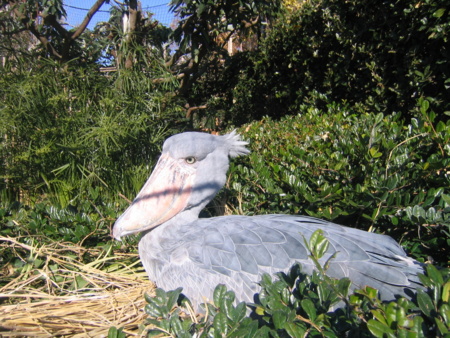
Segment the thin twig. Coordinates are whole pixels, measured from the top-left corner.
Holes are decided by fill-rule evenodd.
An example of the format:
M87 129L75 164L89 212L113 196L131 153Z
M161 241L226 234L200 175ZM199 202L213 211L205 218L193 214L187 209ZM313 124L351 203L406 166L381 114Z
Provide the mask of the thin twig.
M297 314L296 317L298 319L312 326L320 333L324 336L322 332L322 329L314 323L308 319L302 316Z
M386 180L388 176L389 163L391 159L393 153L395 149L409 141L415 138L425 136L429 134L427 133L422 133L417 135L416 135L404 140L395 146L390 152L386 163L385 178Z
M125 200L130 204L133 202L127 198L127 197L120 193L118 193L119 197L123 198Z

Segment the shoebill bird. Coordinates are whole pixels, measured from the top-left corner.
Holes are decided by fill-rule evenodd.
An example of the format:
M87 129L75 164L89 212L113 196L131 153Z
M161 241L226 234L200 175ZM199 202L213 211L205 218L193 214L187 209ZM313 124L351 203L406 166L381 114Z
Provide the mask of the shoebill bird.
M399 244L390 237L343 226L315 218L295 215L226 216L199 219L199 213L225 184L230 158L248 154L247 144L234 132L221 136L195 132L186 132L168 138L163 145L162 153L152 174L132 203L117 220L113 229L113 236L119 240L124 236L141 232L142 236L139 243L139 255L149 277L161 288L168 290L182 287L184 293L196 307L212 297L213 291L217 284L225 284L228 289L235 292L237 300L252 302L260 288L258 284L263 273L274 274L287 271L297 262L303 271L310 274L316 268L305 245L314 231L321 228L329 243L327 251L321 259L322 263L335 254L327 271L328 275L335 278L347 277L352 281L351 289L361 288L367 285L378 289L383 300L392 300L399 296L408 296L421 284L416 274L424 271L420 263L407 256Z

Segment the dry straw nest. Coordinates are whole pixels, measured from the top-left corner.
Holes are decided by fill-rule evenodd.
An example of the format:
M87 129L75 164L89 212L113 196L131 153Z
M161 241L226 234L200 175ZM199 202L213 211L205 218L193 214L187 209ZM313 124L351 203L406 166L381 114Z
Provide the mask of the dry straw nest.
M19 274L16 267L4 263L0 274L0 279L8 281L0 290L0 337L52 337L56 336L85 337L105 337L111 327L122 328L126 336L141 336L145 315L144 309L145 303L144 294L152 294L154 287L146 278L136 254L119 253L97 249L88 249L72 244L57 243L41 246L21 243L18 239L0 237L0 252L6 250L13 251L19 262L23 262ZM89 263L81 263L85 254L90 254Z

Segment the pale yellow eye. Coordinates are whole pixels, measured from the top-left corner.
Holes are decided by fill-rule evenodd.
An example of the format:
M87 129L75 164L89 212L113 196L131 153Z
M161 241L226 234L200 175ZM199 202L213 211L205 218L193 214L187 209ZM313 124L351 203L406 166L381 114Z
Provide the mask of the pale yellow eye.
M185 160L187 164L194 164L196 162L196 158L191 156L190 157L186 157Z

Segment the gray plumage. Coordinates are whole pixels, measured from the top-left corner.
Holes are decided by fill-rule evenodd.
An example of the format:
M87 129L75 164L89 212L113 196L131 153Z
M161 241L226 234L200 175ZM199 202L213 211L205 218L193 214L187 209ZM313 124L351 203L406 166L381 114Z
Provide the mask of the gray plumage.
M283 215L241 216L227 216L204 219L198 219L199 213L225 183L230 158L247 154L246 145L235 132L222 136L218 136L201 133L185 133L176 135L165 141L161 157L152 175L131 205L116 222L113 233L116 238L132 233L145 232L139 243L139 253L143 264L149 276L158 286L167 290L183 287L183 291L196 305L212 298L212 292L217 284L222 283L235 292L238 300L251 301L259 290L258 283L263 273L274 274L281 271L286 272L297 261L305 273L312 273L314 267L304 243L316 229L322 229L330 245L321 261L325 262L330 256L337 252L327 271L329 276L337 278L348 277L352 282L352 289L368 285L378 289L383 300L393 300L396 295L405 296L421 285L416 273L423 272L421 264L407 256L401 247L390 237L346 227L311 217Z

